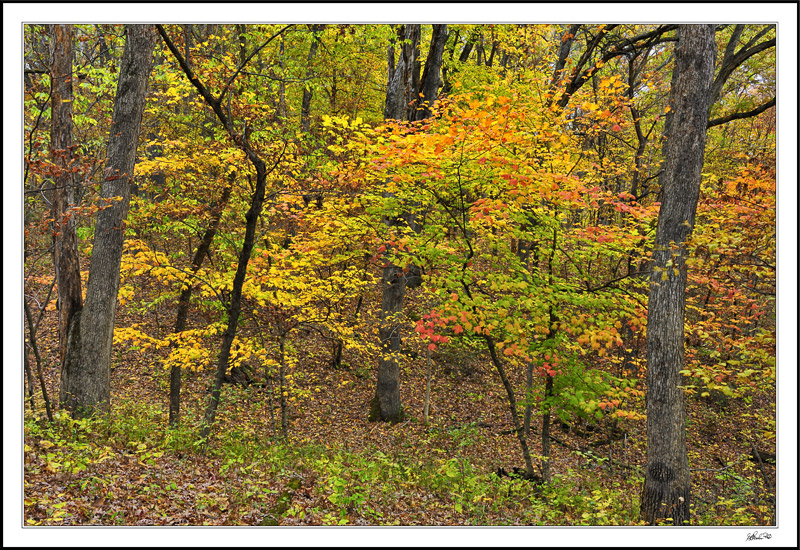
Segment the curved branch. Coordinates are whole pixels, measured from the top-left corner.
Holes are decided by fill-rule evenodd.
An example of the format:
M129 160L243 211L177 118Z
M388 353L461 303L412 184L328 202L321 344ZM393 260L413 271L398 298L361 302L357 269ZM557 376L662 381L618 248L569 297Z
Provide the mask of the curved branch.
M748 59L756 54L775 47L776 43L775 38L762 42L753 46L752 43L755 38L746 45L734 53L736 43L741 35L741 30L738 25L732 35L726 48L722 62L718 73L712 85L712 105L721 97L723 88L726 83L734 71ZM758 36L765 34L770 29L767 26Z
M773 97L771 100L760 106L750 111L733 113L724 117L709 120L706 128L709 128L735 120L746 118L754 117L775 106L776 104L776 97Z
M289 24L273 35L257 48L246 58L242 62L234 73L227 81L216 101L220 102L232 83L235 79L254 56L265 47L273 40L295 24Z

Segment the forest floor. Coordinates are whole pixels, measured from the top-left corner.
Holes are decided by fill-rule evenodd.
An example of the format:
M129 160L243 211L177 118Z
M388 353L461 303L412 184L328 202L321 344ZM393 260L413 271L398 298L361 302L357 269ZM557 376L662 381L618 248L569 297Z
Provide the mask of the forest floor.
M524 466L500 380L488 359L438 355L433 363L430 420L424 424L425 358L410 360L402 369L401 390L406 420L394 425L366 420L374 390L374 368L348 356L338 370L328 366L328 350L308 355L294 371L297 397L289 403L289 441L276 437L281 415L276 398L271 406L265 388L223 385L223 397L208 446L196 444L197 422L207 402L212 369L183 373L182 427L167 430L169 373L152 357L136 352L119 353L112 371L112 413L101 419L75 422L62 413L52 425L43 421L41 393L36 394L35 413L26 399L24 479L26 525L637 525L646 439L644 419L619 421L613 433L609 422L553 426L550 465L554 480L546 486L496 474ZM750 402L690 398L687 440L692 474L693 525L774 525L775 465L768 460L775 441L761 440L764 417L774 418L774 401L767 394ZM56 365L55 314L48 313L39 330L44 365ZM528 443L534 455L541 453L541 415L534 413ZM58 396L54 368L45 369L51 399ZM753 445L764 455L761 464L753 456ZM523 373L518 373L515 387L522 387Z

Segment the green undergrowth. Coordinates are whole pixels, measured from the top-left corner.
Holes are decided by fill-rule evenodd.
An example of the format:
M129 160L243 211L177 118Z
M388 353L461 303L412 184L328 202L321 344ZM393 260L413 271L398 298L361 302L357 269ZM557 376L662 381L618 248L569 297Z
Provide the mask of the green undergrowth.
M47 510L46 520L30 520L28 524L70 524L67 506L62 501L38 494L29 487L28 477L59 476L74 489L106 496L131 459L142 466L180 472L180 468L164 468L163 462L192 459L208 468L207 474L226 481L217 489L225 494L209 494L194 500L194 506L217 510L226 517L219 524L392 525L640 525L638 517L640 478L621 481L581 469L557 473L550 484L542 485L477 469L466 457L442 455L425 460L407 458L399 448L393 455L374 448L347 449L337 444L260 440L233 429L220 429L206 447L197 440L190 418L183 423L189 427L167 430L165 416L158 408L136 403L122 403L108 416L92 419L75 420L60 412L53 423L30 419L25 422L26 508L34 505ZM729 519L741 525L753 520L737 502L731 501ZM142 486L141 491L166 491L179 482L166 476L157 487ZM128 462L109 469L123 456ZM703 516L697 523L706 524L711 518ZM718 507L715 519L726 517Z

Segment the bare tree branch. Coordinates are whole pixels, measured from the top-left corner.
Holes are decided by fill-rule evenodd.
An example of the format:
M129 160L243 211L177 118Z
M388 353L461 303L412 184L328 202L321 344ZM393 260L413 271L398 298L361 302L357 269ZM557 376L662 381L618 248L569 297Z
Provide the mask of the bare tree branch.
M760 106L750 111L733 113L729 115L715 119L709 120L707 128L709 128L735 120L757 116L763 112L776 105L776 97L773 97L771 100Z
M712 104L717 102L722 94L722 90L732 73L748 59L756 54L775 47L776 43L775 38L753 45L756 40L771 30L772 26L767 26L744 46L734 53L737 44L743 30L743 25L737 25L732 34L727 45L719 70L712 86Z

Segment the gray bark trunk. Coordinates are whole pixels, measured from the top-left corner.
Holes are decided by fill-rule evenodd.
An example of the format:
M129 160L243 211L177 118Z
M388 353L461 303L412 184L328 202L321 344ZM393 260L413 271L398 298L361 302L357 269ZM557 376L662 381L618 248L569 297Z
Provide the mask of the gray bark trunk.
M399 59L393 74L390 79L385 104L384 119L410 120L409 116L411 112L410 105L414 97L414 92L418 89L419 75L419 47L420 25L404 25L403 38Z
M384 268L382 279L382 302L379 332L382 354L379 362L375 397L371 403L369 419L396 422L402 418L402 405L400 397L400 370L397 358L401 345L400 318L406 286L418 286L421 282L418 268L410 267L406 273L401 267L391 264ZM424 110L416 111L420 92L425 93L424 100L432 105L435 101L441 81L440 76L443 50L447 35L446 25L434 25L433 35L423 81L419 83L419 47L420 25L406 25L404 31L404 41L401 55L387 91L385 118L411 120ZM395 220L386 220L386 224L404 223L415 229L416 221L414 216L408 213L401 213Z
M58 311L59 360L62 365L66 355L67 332L73 316L82 309L81 282L77 246L76 222L69 210L75 206L74 174L71 165L74 155L72 109L73 98L72 71L73 47L73 25L48 25L48 32L52 41L51 62L51 153L55 169L51 209L53 221L54 263L57 283Z
M690 476L685 437L685 414L681 375L684 359L684 333L685 294L687 275L685 242L692 232L699 195L716 51L713 25L681 25L679 29L670 101L673 115L666 147L664 168L660 180L663 195L654 246L652 275L648 310L647 343L647 465L641 508L642 519L652 524L661 518L671 518L675 525L685 524L689 518Z
M415 98L418 103L418 107L414 111L412 120L422 120L428 118L432 115L431 109L438 95L439 90L443 84L440 75L442 65L444 48L448 34L447 25L433 25L433 34L431 39L431 43L420 83L420 91L422 95Z
M406 282L402 268L392 265L384 268L382 282L382 293L381 316L379 330L379 337L381 344L381 357L379 361L376 390L369 417L371 421L380 420L391 422L397 422L401 420L402 408L399 389L400 383L399 376L400 370L397 358L401 345L400 322L398 318L402 312L402 304L405 292Z
M99 212L95 227L95 233L85 305L83 309L75 314L70 325L66 355L61 374L60 403L75 416L80 417L107 410L110 402L110 377L112 340L124 235L124 226L130 199L131 177L134 169L138 139L145 102L147 84L153 61L153 53L156 37L153 27L148 25L126 25L126 44L121 63L107 153L107 164L102 185L102 198L108 201L108 206Z

